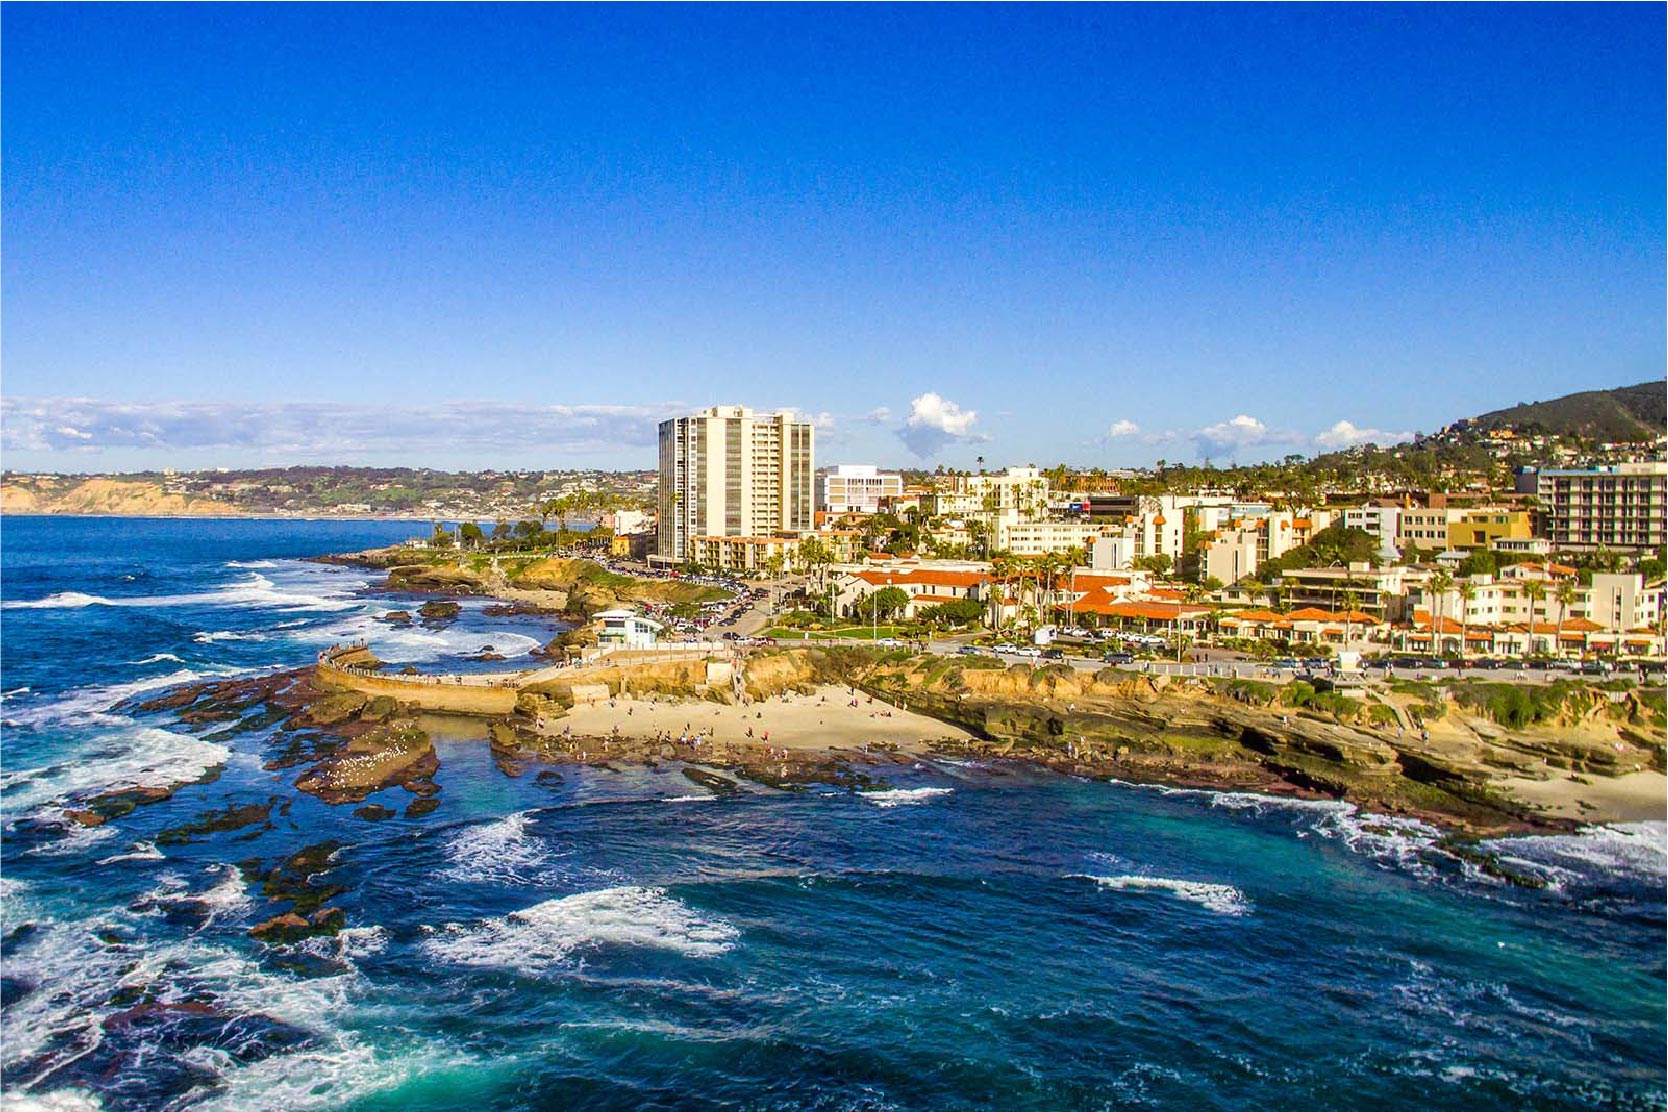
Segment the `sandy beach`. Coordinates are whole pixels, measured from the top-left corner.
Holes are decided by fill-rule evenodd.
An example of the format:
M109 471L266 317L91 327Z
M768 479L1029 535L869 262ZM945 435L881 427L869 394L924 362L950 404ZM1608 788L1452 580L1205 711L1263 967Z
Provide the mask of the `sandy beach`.
M1517 777L1499 780L1498 787L1507 794L1539 806L1547 815L1589 822L1639 821L1663 821L1668 818L1668 776L1654 771L1641 771L1613 778L1592 776L1577 780L1566 776L1545 780Z
M555 737L570 729L574 737L608 737L617 730L622 736L639 738L700 732L719 742L762 742L792 750L857 749L874 742L895 745L900 752L922 752L933 740L971 738L968 732L933 718L904 710L839 686L825 686L810 694L793 693L743 705L724 705L680 699L626 698L571 709L565 716L546 723L541 733Z

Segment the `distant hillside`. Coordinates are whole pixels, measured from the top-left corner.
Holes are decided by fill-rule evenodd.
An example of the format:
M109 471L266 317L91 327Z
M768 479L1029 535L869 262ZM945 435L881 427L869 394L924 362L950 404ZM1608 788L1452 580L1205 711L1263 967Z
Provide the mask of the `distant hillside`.
M1602 441L1634 441L1651 440L1662 435L1668 423L1668 390L1662 381L1612 389L1580 392L1552 400L1519 405L1481 415L1473 420L1472 427L1489 430L1511 427L1515 431L1579 437Z

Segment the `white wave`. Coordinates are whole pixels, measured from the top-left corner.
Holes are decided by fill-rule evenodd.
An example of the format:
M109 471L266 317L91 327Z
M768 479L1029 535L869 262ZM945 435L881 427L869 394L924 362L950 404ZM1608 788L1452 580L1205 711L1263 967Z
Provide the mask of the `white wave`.
M445 844L444 851L451 864L441 874L450 879L465 882L491 882L515 885L527 884L542 879L540 873L553 859L551 848L529 831L534 819L526 812L516 812L490 823L465 828L452 833Z
M711 794L693 794L668 797L663 797L659 802L676 804L695 803L715 802L719 797Z
M99 1112L105 1107L96 1096L77 1089L66 1089L49 1093L29 1094L6 1092L0 1095L0 1106L11 1112Z
M0 798L8 808L30 809L79 796L137 787L164 787L196 781L211 769L224 764L232 753L228 746L157 728L137 727L100 738L98 748L44 768L10 771L0 775Z
M388 931L379 924L367 927L356 927L344 928L332 936L316 936L305 939L296 944L296 948L320 958L348 961L374 955L385 951L389 941Z
M908 789L896 789L860 792L860 798L882 808L921 804L934 797L953 793L955 789L946 787L920 787Z
M501 631L463 631L455 629L427 629L417 626L406 629L391 628L377 622L382 629L366 634L373 650L387 659L401 661L430 660L445 656L472 655L489 643L495 652L507 658L524 656L543 644L537 639L523 634Z
M0 609L45 609L80 608L92 605L121 605L101 596L72 591L55 593L39 600L16 600L0 603Z
M1668 824L1661 822L1637 822L1585 828L1572 834L1528 836L1487 840L1480 846L1499 855L1503 862L1526 868L1561 886L1569 882L1617 878L1647 882L1660 887L1668 875Z
M0 692L0 700L10 699L20 695L27 694L32 692L32 688L28 686L21 686L4 692Z
M139 666L165 662L181 664L186 663L183 659L171 653L158 653L142 659L129 662L134 665Z
M13 600L0 605L10 609L76 609L90 606L154 608L205 606L234 606L288 610L341 610L351 608L358 604L335 593L325 594L279 587L272 579L252 571L242 582L195 593L114 598L77 591L58 592L38 600Z
M154 842L146 841L138 841L133 843L128 852L100 859L95 863L101 866L131 861L143 861L166 860L166 854L160 850Z
M421 944L430 957L453 964L494 966L534 972L559 964L581 947L639 947L666 950L694 958L711 958L732 949L740 933L723 919L705 917L657 888L626 886L587 892L548 901L471 927L451 923Z
M282 1109L286 1112L308 1112L315 1109L333 1110L354 1105L373 1094L403 1087L437 1075L456 1075L461 1082L476 1077L483 1064L453 1046L428 1041L397 1051L370 1046L351 1032L334 1031L313 1048L277 1055L242 1065L222 1051L197 1048L182 1055L191 1064L206 1067L220 1075L214 1093L191 1107L209 1112L244 1112L251 1109Z
M1199 799L1216 809L1247 812L1260 816L1285 813L1306 820L1306 829L1326 839L1339 841L1350 850L1382 863L1417 871L1429 869L1424 860L1440 840L1441 831L1418 819L1362 811L1356 804L1337 800L1312 800L1250 792L1230 792L1133 784L1119 781L1123 786L1153 790L1167 796Z
M1243 916L1250 912L1251 904L1238 889L1227 885L1140 875L1102 876L1083 876L1101 887L1121 891L1161 891L1181 900L1196 904L1218 914L1229 916Z
M267 640L266 635L258 632L238 632L221 630L219 631L201 631L194 634L192 639L196 642L206 644L218 642L241 641L256 641Z
M115 830L108 826L87 827L61 817L61 823L65 831L63 836L28 850L26 855L52 857L77 855L115 836Z
M227 561L225 566L230 568L247 569L271 569L281 566L277 561L264 559L249 561Z
M167 674L119 684L92 686L76 689L46 703L34 703L11 713L12 723L24 726L124 726L132 724L132 719L109 713L118 704L145 692L203 680L232 678L250 674L251 669L229 668L182 668Z
M154 920L120 906L70 922L37 919L37 929L7 954L7 973L36 988L0 1012L0 1060L9 1081L26 1087L32 1079L15 1075L16 1066L55 1046L43 1071L92 1049L102 1037L104 1019L119 1006L111 1003L114 993L141 990L163 1003L207 999L230 1015L263 1014L292 1026L337 1037L331 1019L345 1011L362 982L353 971L330 977L297 978L271 971L229 946L211 943L203 932L175 940L145 936ZM236 870L228 867L228 875L193 898L208 901L219 915L241 906L246 897ZM234 1107L274 1107L252 1087ZM293 1056L276 1055L271 1062L293 1061ZM176 880L170 892L189 888ZM234 1068L226 1081L240 1074Z

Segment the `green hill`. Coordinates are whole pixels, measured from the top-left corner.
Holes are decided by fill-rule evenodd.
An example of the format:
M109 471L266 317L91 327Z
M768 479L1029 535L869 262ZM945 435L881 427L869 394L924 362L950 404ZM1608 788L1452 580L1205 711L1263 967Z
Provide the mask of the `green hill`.
M1509 428L1519 432L1533 432L1561 436L1574 436L1603 441L1632 441L1651 440L1662 435L1668 422L1668 390L1662 381L1617 388L1581 392L1548 401L1522 404L1481 415L1471 422L1471 427L1486 430Z

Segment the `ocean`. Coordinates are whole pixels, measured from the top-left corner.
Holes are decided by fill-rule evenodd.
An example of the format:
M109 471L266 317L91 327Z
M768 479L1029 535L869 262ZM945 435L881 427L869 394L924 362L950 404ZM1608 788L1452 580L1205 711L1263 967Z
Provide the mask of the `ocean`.
M560 628L548 618L486 616L478 599L447 630L393 629L376 616L421 600L372 592L373 573L304 562L304 557L392 542L421 528L410 523L6 518L0 538L0 824L0 1054L6 1107L141 1109L535 1109L1664 1108L1665 1057L1665 828L1639 823L1492 845L1548 887L1514 888L1436 850L1434 830L1332 804L1082 781L997 762L923 761L879 793L750 791L709 798L672 767L564 770L560 783L499 771L476 724L431 718L441 760L436 811L374 823L295 791L296 769L265 771L270 742L259 731L216 742L123 701L188 680L305 665L326 644L365 636L386 660L447 667L489 645L513 663ZM247 932L275 911L238 863L276 863L309 848L348 924L337 936L268 947ZM104 789L191 781L216 768L220 775L91 830L63 822L64 808ZM270 821L237 831L163 836L211 811L267 804ZM397 788L371 800L400 808L408 797Z

